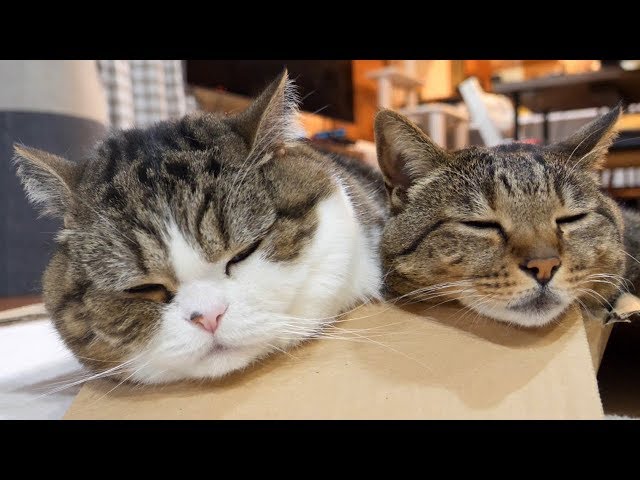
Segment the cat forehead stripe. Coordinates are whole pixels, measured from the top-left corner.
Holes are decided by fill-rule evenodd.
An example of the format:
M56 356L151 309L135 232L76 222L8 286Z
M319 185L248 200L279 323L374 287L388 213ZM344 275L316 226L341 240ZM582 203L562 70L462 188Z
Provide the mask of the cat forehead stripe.
M296 140L296 104L291 83L284 72L244 111L226 115L201 112L138 129L114 132L77 164L38 150L16 149L18 172L31 198L41 203L47 213L65 220L65 229L43 279L44 298L58 333L80 362L96 372L107 373L122 382L165 383L177 380L215 378L240 369L273 352L285 350L314 335L340 313L381 294L382 274L377 252L382 225L387 216L383 185L379 173L355 159L324 155L310 143ZM226 264L259 239L260 247L241 261Z
M166 243L168 248L170 261L174 272L179 282L183 283L196 280L203 277L213 269L212 265L205 260L200 252L190 244L180 230L175 222L171 221L167 226L166 230L167 234Z

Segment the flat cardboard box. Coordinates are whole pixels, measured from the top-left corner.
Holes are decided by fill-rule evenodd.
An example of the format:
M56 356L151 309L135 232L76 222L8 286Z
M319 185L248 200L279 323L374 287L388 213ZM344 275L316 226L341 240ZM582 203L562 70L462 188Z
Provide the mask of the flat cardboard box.
M558 323L542 329L515 328L453 307L414 305L403 309L385 304L360 307L340 321L341 338L312 340L286 354L277 354L244 371L235 373L221 380L205 383L185 383L152 387L121 385L111 381L95 381L84 386L66 414L65 419L599 419L604 417L596 380L596 369L609 331L601 322L585 321L577 308L572 307Z

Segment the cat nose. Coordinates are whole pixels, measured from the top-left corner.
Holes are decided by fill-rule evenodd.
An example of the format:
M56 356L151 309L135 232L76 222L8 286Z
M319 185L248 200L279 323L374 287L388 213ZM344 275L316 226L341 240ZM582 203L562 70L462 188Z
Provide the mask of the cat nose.
M543 258L538 258L529 260L525 263L520 265L520 269L537 280L539 284L544 285L551 280L561 265L560 257L555 257Z
M218 328L223 316L227 309L228 305L224 305L220 304L202 313L200 312L192 312L190 316L190 321L207 331L213 334Z

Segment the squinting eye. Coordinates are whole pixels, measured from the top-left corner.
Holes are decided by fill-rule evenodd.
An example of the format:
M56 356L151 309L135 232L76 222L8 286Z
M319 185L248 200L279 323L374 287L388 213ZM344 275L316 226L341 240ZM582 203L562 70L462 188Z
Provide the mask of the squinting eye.
M462 221L461 223L469 227L476 229L488 230L492 230L497 231L505 242L507 241L507 236L505 232L500 223L492 221Z
M230 267L233 265L241 262L247 258L256 251L262 241L260 239L253 244L233 257L226 265L225 270L226 275L229 276L230 274Z
M462 221L461 223L470 227L478 229L494 229L502 231L502 227L499 223L495 222L487 221Z
M556 219L556 223L559 225L571 223L576 222L586 217L588 213L583 213L574 215L570 216L562 217Z
M163 284L142 284L125 290L125 293L144 299L160 303L170 303L174 296Z

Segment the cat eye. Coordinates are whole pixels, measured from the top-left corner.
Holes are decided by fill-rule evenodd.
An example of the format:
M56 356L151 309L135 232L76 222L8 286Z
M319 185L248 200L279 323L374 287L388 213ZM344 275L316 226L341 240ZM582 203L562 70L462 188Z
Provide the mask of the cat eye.
M493 229L502 231L502 227L499 223L495 222L487 221L462 221L461 223L470 227L478 229Z
M564 224L573 223L578 221L586 217L588 213L583 213L574 215L570 216L562 217L556 219L556 224L560 225Z
M246 259L256 251L262 241L260 239L253 244L233 257L232 259L228 261L225 268L225 272L228 277L230 274L230 269L232 265L239 263Z
M144 299L160 303L170 303L174 296L163 284L142 284L125 290L125 293Z
M469 227L476 229L489 230L493 230L498 232L504 241L508 240L505 232L500 223L491 221L462 221L461 223Z

